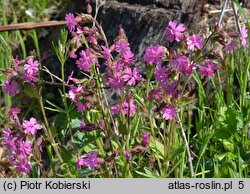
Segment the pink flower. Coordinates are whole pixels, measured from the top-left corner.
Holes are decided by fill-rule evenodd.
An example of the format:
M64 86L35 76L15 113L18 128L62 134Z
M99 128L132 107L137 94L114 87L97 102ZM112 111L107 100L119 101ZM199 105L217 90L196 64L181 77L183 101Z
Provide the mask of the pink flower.
M4 92L9 94L10 96L14 96L20 92L18 88L18 83L15 81L9 82L7 79L4 83L5 88L3 88L3 90Z
M177 99L179 97L179 93L176 87L177 87L178 82L176 81L175 81L170 85L168 85L168 86L164 88L166 93L169 97L171 94L173 98Z
M79 37L81 37L83 33L83 29L79 26L78 28L77 26L76 33L78 36Z
M184 24L180 23L177 27L177 21L174 20L169 22L169 26L165 29L165 33L167 37L167 39L171 42L173 42L175 40L178 42L180 42L183 37L183 33L185 30L186 29Z
M92 34L90 34L87 38L86 36L86 40L89 44L90 43L97 45L97 40L96 35Z
M3 128L2 135L5 140L8 139L12 139L11 130L9 128L5 128L4 130Z
M66 83L68 85L71 80L73 80L73 76L74 72L73 70L70 75L69 74L68 79Z
M242 45L245 47L247 43L248 31L248 30L245 24L242 26L241 33Z
M18 60L18 56L16 56L16 58L14 60L14 65L15 71L18 71L19 69L20 61Z
M163 108L162 113L163 118L166 120L171 120L177 115L177 111L173 104L170 104L166 107L168 108Z
M69 54L70 58L74 58L73 59L77 58L77 56L74 51L69 51Z
M88 96L86 99L85 107L89 109L94 105L94 98L93 100L92 96Z
M156 100L161 100L163 97L163 93L162 93L160 88L155 89L151 90L150 89L148 98L150 101L154 99L154 100L158 101Z
M22 76L23 76L23 77L27 83L36 83L38 80L38 73L28 74L30 73L24 72Z
M78 87L72 86L70 87L69 96L69 97L71 100L76 102L81 95L83 91L83 87L80 85L76 86Z
M139 68L137 67L136 66L132 72L131 67L130 69L129 67L124 70L124 75L122 76L123 80L123 81L128 82L128 83L130 86L134 86L136 84L136 80L139 81L141 80L141 76L139 72Z
M98 152L94 151L95 152L89 152L87 155L88 159L87 162L87 166L89 169L93 169L98 166L98 162L97 158Z
M77 23L76 22L73 14L71 13L67 13L69 14L66 14L65 18L67 22L67 24L66 25L69 30L72 31L74 30Z
M146 61L151 67L154 64L158 64L156 65L160 66L162 62L161 63L161 59L165 57L163 50L163 47L158 45L156 46L152 46L147 48L143 58L145 62Z
M11 151L15 151L16 150L16 146L15 142L11 133L11 130L8 128L4 129L3 129L2 133L4 145Z
M30 173L31 169L31 165L29 164L27 160L23 159L19 160L21 161L16 161L15 164L17 166L16 169L19 173L20 172L25 175Z
M77 109L77 111L82 113L83 115L86 109L85 106L81 103L83 102L78 102L76 103Z
M20 109L16 108L11 108L8 112L8 116L13 119L16 117L17 117L17 115L22 111Z
M131 153L129 151L125 150L123 150L124 155L127 161L130 160L131 156Z
M16 152L19 158L26 158L28 157L32 150L30 142L26 140L27 141L18 141L17 144L17 148Z
M134 53L130 51L123 53L121 53L121 58L122 59L118 60L119 65L122 66L129 66L135 63L135 61L136 60L132 59L134 55Z
M237 42L234 40L232 40L226 47L226 53L228 54L237 46Z
M190 65L189 60L186 56L182 55L178 55L171 61L172 65L176 68L180 70L179 71L187 76L191 75L193 72L193 68L197 65L195 64L191 64Z
M76 164L77 169L79 169L82 167L80 166L85 166L92 170L96 167L98 167L99 163L98 165L98 160L97 158L98 152L94 151L95 152L90 152L87 154L85 154L78 158Z
M25 70L23 74L23 78L29 83L34 83L32 82L36 83L38 80L39 68L38 70L39 63L36 59L34 62L32 58L30 58L28 59L26 64L24 64L24 70Z
M117 115L120 114L121 110L119 105L118 104L111 107L111 112L113 115Z
M198 66L199 70L200 73L204 76L215 76L214 71L215 70L219 70L220 68L216 63L214 66L212 62L207 60L206 62L205 60L205 65L203 66Z
M39 63L36 59L34 62L32 58L30 58L28 59L26 64L24 64L24 69L26 73L31 74L33 75L37 73L39 69L38 70Z
M101 46L103 50L102 53L105 59L108 61L112 59L113 61L113 57L110 51L110 50L103 46Z
M38 130L42 129L42 125L38 124L36 118L32 118L34 117L30 118L30 121L26 120L24 120L23 125L23 126L25 129L25 131L24 131L26 134L30 132L31 134L35 135L37 131Z
M144 132L142 134L142 140L143 146L148 147L150 143L150 137L148 133Z
M119 77L120 77L122 72L123 66L123 64L119 62L119 59L118 61L114 61L112 64L108 64L107 61L105 62L106 68L107 73L109 77L112 77L117 74L118 76Z
M123 40L116 42L115 47L116 52L121 53L119 54L125 53L130 51L129 43L126 41Z
M88 49L87 48L85 52L83 49L80 53L80 57L81 56L76 62L76 65L77 63L79 69L84 71L87 72L91 72L91 64L94 62L90 55L90 53Z
M114 76L109 78L108 81L112 88L116 90L122 88L124 86L124 82L120 73L118 73L118 74Z
M194 48L197 47L199 49L203 48L202 47L203 42L203 38L201 37L197 34L193 34L193 35L187 38L187 42L188 48L189 50L194 51Z
M81 168L81 166L87 166L87 163L82 156L78 158L76 162L76 167L79 171Z
M80 128L78 129L82 132L84 128L86 125L86 124L84 120L85 119L81 119L80 124Z
M122 103L122 111L124 115L125 113L125 116L128 112L129 109L129 116L134 116L136 112L136 104L134 100L132 99L130 99L130 103L128 105L128 101L127 103L126 101Z
M169 79L166 73L167 72L167 68L165 67L157 66L157 67L154 72L155 76L155 80L160 83L159 84L159 85L164 88L166 87L168 83L168 79Z

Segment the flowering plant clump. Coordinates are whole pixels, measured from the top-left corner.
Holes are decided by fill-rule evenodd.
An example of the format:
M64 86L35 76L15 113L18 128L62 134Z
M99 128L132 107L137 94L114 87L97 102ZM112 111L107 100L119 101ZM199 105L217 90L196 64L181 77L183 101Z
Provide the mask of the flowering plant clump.
M142 58L145 66L139 67L129 41L121 24L118 30L118 36L110 46L100 25L91 14L92 8L88 2L87 8L88 14L78 14L68 13L65 18L67 22L66 27L61 33L61 39L57 45L53 44L57 57L61 65L61 77L56 76L40 63L35 57L31 56L23 60L13 59L13 65L3 70L6 74L6 78L2 84L3 92L14 98L22 98L31 87L33 91L33 96L40 108L34 111L22 109L22 100L18 108L10 108L3 124L1 144L8 150L8 161L15 169L18 176L34 176L57 177L193 177L202 175L201 170L209 177L231 176L230 166L221 163L222 168L227 169L220 174L211 170L217 168L216 164L233 159L234 149L229 151L220 159L222 154L212 146L208 149L209 142L217 142L215 146L225 146L225 142L233 144L232 140L241 142L240 135L247 124L246 120L240 120L243 114L247 114L250 110L244 96L240 97L238 107L244 107L245 113L233 107L233 101L229 98L232 93L220 89L222 85L220 71L226 67L222 66L229 60L227 56L223 58L216 52L215 45L222 44L222 52L230 56L231 62L236 48L244 50L248 45L248 27L243 23L241 33L226 33L216 25L210 37L204 37L200 34L189 34L188 29L185 25L174 20L166 24L165 34L166 40L170 43L177 42L177 48L170 48L166 45L155 45L147 47ZM45 84L56 85L60 94L59 103L47 100L44 92ZM65 69L69 64L77 69L66 78ZM240 149L247 149L239 142L237 156L246 159L247 155L241 155ZM43 80L44 73L50 74L51 82ZM108 99L111 90L115 99ZM239 74L239 83L241 75L245 81L245 74ZM246 91L246 87L240 89L242 94ZM232 83L232 74L227 83ZM228 92L225 100L223 96L224 92ZM233 71L231 63L228 71ZM230 119L234 120L236 124L231 123ZM203 169L211 167L207 172ZM70 57L71 63L66 63ZM240 39L242 47L238 43Z

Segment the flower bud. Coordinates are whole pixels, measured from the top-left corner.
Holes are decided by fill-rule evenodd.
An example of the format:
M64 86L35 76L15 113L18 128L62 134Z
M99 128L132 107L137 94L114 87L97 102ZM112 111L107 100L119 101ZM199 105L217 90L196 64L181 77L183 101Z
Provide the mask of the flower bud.
M120 23L118 32L119 36L125 36L125 33L122 25Z
M148 149L142 146L139 145L135 147L131 150L131 153L136 154L138 154L145 153L147 150Z
M115 45L114 44L110 46L110 52L114 52L115 50Z
M214 31L218 33L220 29L220 27L217 22L214 27Z
M106 161L102 158L95 158L97 159L97 163L100 164L105 162Z
M92 13L92 7L89 2L86 7L87 13L90 14Z
M236 32L232 32L228 33L229 37L232 38L238 38L239 36L240 35Z
M118 151L116 149L112 154L105 159L105 161L107 161L109 163L113 161L118 155Z
M142 134L142 142L143 146L148 147L150 142L150 137L148 133L144 132Z
M82 18L81 20L81 17L78 16L74 18L75 22L77 23L81 22Z

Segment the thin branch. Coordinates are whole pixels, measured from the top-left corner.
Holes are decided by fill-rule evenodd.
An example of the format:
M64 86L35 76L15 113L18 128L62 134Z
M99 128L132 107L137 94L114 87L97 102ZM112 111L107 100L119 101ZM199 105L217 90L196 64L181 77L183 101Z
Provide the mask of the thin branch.
M221 11L217 24L220 26L222 19L223 18L226 6L228 4L228 0L224 0L224 3L222 8Z
M210 14L214 14L221 13L221 10L213 10L209 11ZM225 9L224 12L232 12L234 10L230 9Z
M42 70L47 73L52 77L53 77L61 82L63 82L63 80L49 71L47 67L44 66ZM53 78L52 79L53 81Z
M23 30L30 30L38 28L44 28L57 26L66 25L67 23L67 21L48 21L46 22L37 22L39 23L29 22L25 23L13 24L4 26L0 26L0 32L4 31L8 31Z

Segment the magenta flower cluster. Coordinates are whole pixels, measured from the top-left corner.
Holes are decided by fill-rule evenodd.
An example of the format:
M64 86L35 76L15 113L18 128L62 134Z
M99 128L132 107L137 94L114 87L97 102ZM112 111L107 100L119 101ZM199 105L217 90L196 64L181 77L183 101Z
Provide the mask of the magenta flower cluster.
M99 162L97 157L98 153L99 152L93 151L95 152L90 152L86 154L83 155L77 159L76 165L77 169L81 169L81 166L83 166L87 167L92 170L97 167L99 166Z
M4 145L8 148L9 156L9 160L12 165L15 166L17 172L19 172L25 175L30 173L32 168L31 161L33 146L34 136L38 130L42 129L42 125L38 124L36 119L31 117L30 121L26 120L24 120L22 125L21 125L19 120L18 115L21 111L17 108L13 108L8 111L8 114L13 125L13 129L9 128L7 128L3 129L2 138L3 136L3 141ZM28 135L32 133L32 136Z
M24 60L20 61L16 58L14 61L14 65L13 63L14 68L8 67L6 70L9 76L8 75L8 80L5 81L3 91L11 96L14 96L20 93L18 82L14 80L12 80L13 77L18 76L22 77L26 83L34 84L37 83L38 79L39 69L39 63L36 59L35 61L31 58L27 58L27 60L25 62ZM20 68L21 65L23 65L23 68Z
M127 142L119 148L112 148L111 154L104 159L98 157L99 151L81 151L82 155L77 155L76 165L77 169L87 168L91 170L98 169L104 161L115 165L117 157L121 156L123 161L118 161L128 166L136 158L133 154L150 153L151 143L155 138L147 127L139 125L141 116L153 126L158 126L158 121L167 124L171 124L176 122L175 118L178 117L178 109L186 91L186 84L195 72L202 77L214 77L220 68L215 59L208 54L204 55L207 42L198 34L189 34L185 25L171 20L165 30L166 38L170 44L175 42L181 49L170 48L160 45L150 46L146 48L143 58L147 71L143 72L141 67L137 67L137 61L121 25L119 27L118 36L110 47L98 29L80 25L82 20L80 15L75 17L72 13L68 13L65 18L67 22L66 26L70 32L72 36L67 52L64 52L65 56L69 56L80 71L90 79L86 81L75 78L73 71L64 85L67 93L64 97L71 101L71 106L65 106L68 118L73 114L77 115L76 122L69 119L71 123L67 123L67 129L72 133L71 126L77 126L79 134L90 133L95 138L99 136L111 137L115 135L115 141ZM12 108L8 113L10 121L2 132L3 142L9 153L9 160L16 170L25 175L31 173L33 153L42 149L35 150L36 137L44 127L33 117L19 121L20 108ZM20 94L21 85L27 83L33 86L38 82L40 62L29 56L26 60L19 61L17 58L13 61L13 65L5 70L9 74L3 84L3 91L11 96ZM224 42L226 54L230 54L237 46L238 36L243 46L247 46L248 31L246 25L242 25L241 33L229 35L228 40ZM105 89L114 89L115 99L110 107L104 94ZM110 140L106 138L97 145L103 144L105 152ZM128 139L138 133L141 138ZM146 90L138 91L137 85ZM105 42L105 45L98 46L99 42ZM154 116L154 121L147 116ZM149 163L154 164L154 158ZM22 79L15 79L18 75ZM89 6L88 13L92 11ZM109 105L102 106L104 102ZM145 74L150 76L145 79ZM182 80L187 80L183 85ZM78 113L71 111L75 109ZM64 103L68 105L66 99ZM106 116L111 116L107 120ZM99 133L95 133L96 129Z

